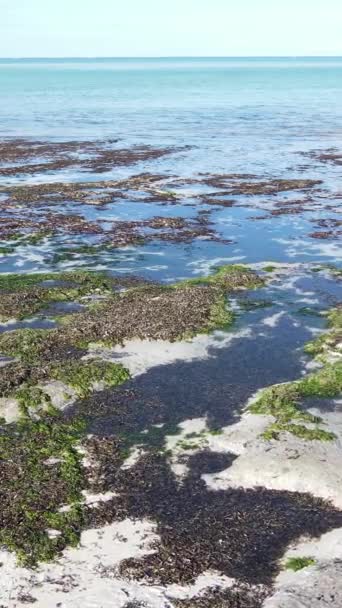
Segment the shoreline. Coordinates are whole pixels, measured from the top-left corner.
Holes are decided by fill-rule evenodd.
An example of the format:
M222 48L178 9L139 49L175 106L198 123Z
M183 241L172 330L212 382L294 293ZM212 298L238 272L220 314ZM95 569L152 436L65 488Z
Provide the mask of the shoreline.
M340 234L339 199L325 175L338 169L342 156L336 151L312 151L304 156L311 173L289 172L289 177L218 172L177 174L171 158L187 158L188 146L165 147L135 146L128 148L116 141L30 142L20 139L0 142L0 176L9 183L0 186L0 488L0 602L7 608L30 606L70 608L205 608L295 608L306 605L321 608L323 602L342 603L342 586L339 582L342 556L342 481L340 471L342 452L341 390L342 386L341 269L337 266ZM68 170L72 176L84 172L85 179L66 180Z

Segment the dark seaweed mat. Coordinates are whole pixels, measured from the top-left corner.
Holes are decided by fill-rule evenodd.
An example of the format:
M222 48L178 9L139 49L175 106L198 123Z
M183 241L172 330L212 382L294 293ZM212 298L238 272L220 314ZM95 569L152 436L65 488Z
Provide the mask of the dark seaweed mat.
M261 608L264 600L265 600L268 594L268 590L265 588L251 588L247 585L243 584L238 584L226 590L216 589L212 590L201 597L177 601L174 604L174 608Z
M232 453L221 453L208 450L204 450L188 456L185 455L184 459L189 467L190 467L191 475L195 477L199 477L203 474L208 473L217 473L230 467L238 456Z
M0 175L5 176L40 173L46 171L55 171L67 168L76 167L93 172L102 173L118 166L128 166L139 162L157 159L171 153L188 149L188 147L178 148L167 147L161 148L154 148L148 145L137 145L126 149L110 148L112 144L117 142L112 140L88 142L84 141L54 142L33 141L28 139L0 140L0 162L6 160L15 164L14 166L0 167ZM40 162L43 155L48 162ZM82 153L83 157L74 155Z
M141 602L137 601L129 601L129 602L125 604L123 608L148 608L146 604L146 603Z
M59 261L58 256L61 255L63 259L74 254L86 254L94 256L102 252L132 244L144 244L155 241L176 242L190 242L195 239L200 238L230 244L230 240L224 239L217 233L207 215L200 215L190 219L155 216L147 220L121 221L108 222L106 228L98 221L88 221L80 214L70 213L66 215L58 212L51 211L49 206L39 212L39 220L32 214L28 217L27 211L20 209L15 213L8 216L0 217L0 240L11 242L9 246L11 253L18 245L37 245L46 238L59 237L63 235L90 235L98 237L96 243L86 249L77 247L77 242L70 241L55 251L58 258L54 261ZM22 240L17 240L20 235Z
M304 534L317 537L326 532L342 525L342 513L324 501L305 494L283 491L272 491L264 488L250 489L230 489L223 491L210 491L193 468L182 484L178 482L169 466L166 455L150 451L130 470L120 470L106 457L97 474L105 480L106 488L118 494L113 500L87 512L85 518L85 527L97 527L109 522L126 518L149 519L156 522L160 542L155 545L156 553L145 558L124 560L119 567L121 575L140 580L147 580L153 584L192 583L203 572L211 569L249 584L271 584L279 569L278 561L284 553L288 545ZM101 459L101 449L96 455Z
M101 435L111 433L133 435L132 439L137 443L152 444L150 434L140 434L145 429L150 429L152 425L165 424L166 428L160 430L158 437L154 431L153 444L157 447L162 447L164 434L170 434L169 426L173 427L186 419L207 416L209 428L214 429L232 423L238 419L242 406L257 389L280 382L296 379L301 374L302 367L295 350L311 338L311 333L304 327L299 328L289 319L283 318L276 330L262 326L263 336L259 335L257 340L253 340L253 349L249 339L237 339L228 349L220 351L219 356L203 360L190 362L177 362L170 365L157 367L113 390L108 390L94 394L88 399L75 404L67 415L81 415L86 417L89 432Z
M210 326L211 315L213 306L219 301L222 293L218 287L212 285L199 287L186 285L178 289L166 289L162 287L152 287L139 291L128 291L115 300L106 302L95 310L88 311L78 317L77 322L68 324L64 330L71 343L76 343L80 340L99 341L110 341L116 344L128 339L151 339L176 340L185 334L196 334Z

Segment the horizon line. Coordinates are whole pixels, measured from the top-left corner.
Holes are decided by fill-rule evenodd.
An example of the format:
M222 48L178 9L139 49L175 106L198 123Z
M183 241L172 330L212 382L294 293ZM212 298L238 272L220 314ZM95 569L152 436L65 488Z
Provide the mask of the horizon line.
M107 59L143 59L147 60L160 59L302 59L329 58L342 59L342 54L338 55L328 54L295 54L287 55L282 55L145 55L88 55L75 55L31 56L0 56L0 60L27 60L50 59L55 59L59 60L66 59L90 59L94 60Z

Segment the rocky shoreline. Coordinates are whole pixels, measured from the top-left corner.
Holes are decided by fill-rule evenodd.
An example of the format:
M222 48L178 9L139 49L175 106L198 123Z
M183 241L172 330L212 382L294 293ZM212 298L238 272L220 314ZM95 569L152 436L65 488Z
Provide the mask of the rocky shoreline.
M199 174L188 177L153 172L91 180L88 176L186 152L188 148L121 147L120 142L53 142L10 140L0 142L1 176L9 181L0 187L1 272L0 277L0 607L19 608L32 604L44 608L280 608L342 606L341 564L342 560L342 417L341 413L342 347L341 270L331 262L339 236L338 195L331 196L322 179L265 177L246 174ZM265 239L265 225L277 232L279 222L287 222L308 240L273 238L290 259L250 259L245 225ZM58 174L68 168L87 174L88 181L61 181ZM307 156L313 163L339 165L338 153ZM41 181L18 184L10 180L29 174ZM309 260L293 260L302 245ZM160 264L148 263L149 255L160 256ZM183 263L186 251L191 262Z

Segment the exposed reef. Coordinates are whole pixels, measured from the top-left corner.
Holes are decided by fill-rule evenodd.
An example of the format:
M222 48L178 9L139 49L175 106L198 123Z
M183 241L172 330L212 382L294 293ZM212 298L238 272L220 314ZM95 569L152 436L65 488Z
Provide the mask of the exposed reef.
M22 139L9 139L0 141L0 160L7 163L5 167L0 165L0 176L7 176L51 172L68 168L79 168L86 171L99 173L109 171L114 167L131 165L143 161L156 159L173 152L183 150L187 148L154 148L150 146L136 146L126 149L116 147L117 141L113 140L103 141L81 141L47 142Z

